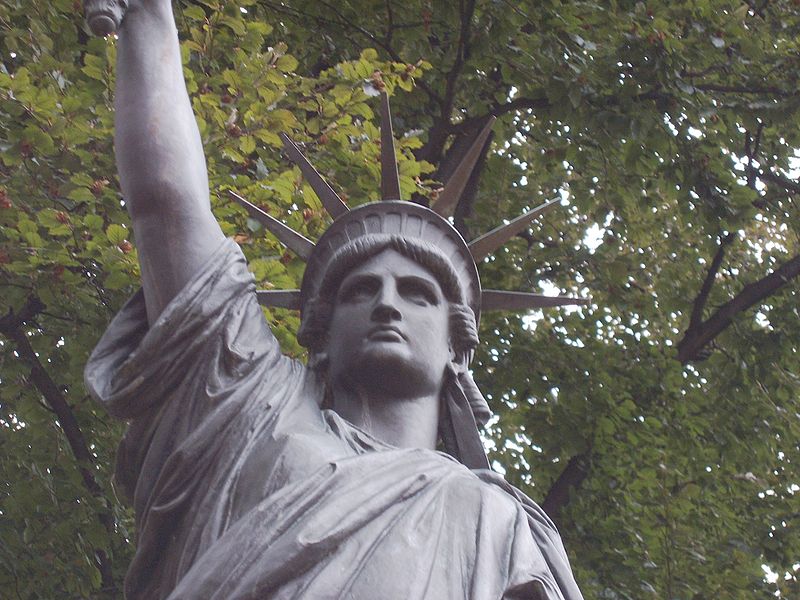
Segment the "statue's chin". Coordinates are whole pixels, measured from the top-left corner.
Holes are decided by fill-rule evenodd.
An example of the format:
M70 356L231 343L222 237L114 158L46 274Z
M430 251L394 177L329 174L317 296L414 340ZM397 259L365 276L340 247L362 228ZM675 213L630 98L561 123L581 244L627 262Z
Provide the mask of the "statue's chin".
M437 392L441 387L444 369L431 364L422 362L408 352L408 348L400 345L378 344L370 348L369 352L362 355L357 363L332 374L348 387L357 387L377 397L386 397L387 400L394 397L407 398Z

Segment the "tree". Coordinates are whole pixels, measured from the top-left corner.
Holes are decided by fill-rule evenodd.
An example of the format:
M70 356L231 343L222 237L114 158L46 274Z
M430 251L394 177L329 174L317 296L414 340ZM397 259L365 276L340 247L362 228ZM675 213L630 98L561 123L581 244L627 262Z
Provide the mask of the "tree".
M492 460L557 519L586 597L624 598L750 597L798 592L798 462L800 458L797 280L799 266L795 166L800 98L797 83L799 11L795 2L712 0L592 3L439 2L184 0L177 11L189 86L208 156L213 207L226 232L243 246L260 286L296 287L303 266L226 198L232 188L314 239L325 229L326 217L297 170L281 157L277 131L288 130L351 205L376 198L379 169L374 91L385 86L392 95L403 193L424 203L432 198L489 115L500 117L455 221L467 238L559 194L566 204L480 266L485 286L535 290L541 285L592 298L590 307L521 316L486 312L481 319L482 348L472 367L497 416L486 433ZM116 181L111 140L114 41L89 38L72 1L10 2L0 4L0 286L0 361L1 403L0 584L20 598L117 597L134 540L130 513L111 482L114 449L123 429L89 400L82 385L82 366L106 323L136 287L136 250ZM276 310L266 312L286 352L298 355L296 313Z

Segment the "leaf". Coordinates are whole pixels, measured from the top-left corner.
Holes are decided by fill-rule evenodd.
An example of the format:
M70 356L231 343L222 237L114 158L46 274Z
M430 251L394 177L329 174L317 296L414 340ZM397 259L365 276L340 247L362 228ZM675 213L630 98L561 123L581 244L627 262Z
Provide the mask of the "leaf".
M91 191L89 189L82 187L71 190L66 197L76 202L93 202L95 198Z
M256 145L254 136L248 135L239 139L239 147L241 151L245 154L250 154L255 151Z
M276 62L276 66L281 72L288 73L292 73L297 69L298 63L297 59L290 55L282 55Z
M130 277L125 273L121 271L114 271L105 278L104 283L105 287L111 290L119 290L131 284Z
M220 22L230 28L236 35L240 36L244 36L247 31L244 21L241 18L224 16L220 20Z
M90 230L94 231L98 231L102 229L104 223L103 218L98 215L94 214L89 214L85 216L83 221L85 226Z
M119 244L128 238L128 233L127 229L117 224L110 224L106 230L106 236L109 242L115 245Z
M199 21L203 21L206 17L205 12L200 6L190 6L183 7L183 13L187 18L192 19Z
M84 57L84 66L82 69L83 73L94 79L101 81L105 80L106 75L105 71L106 67L105 61L100 57L90 54L86 54Z
M378 52L373 48L366 48L361 51L360 59L364 61L373 62L378 61Z

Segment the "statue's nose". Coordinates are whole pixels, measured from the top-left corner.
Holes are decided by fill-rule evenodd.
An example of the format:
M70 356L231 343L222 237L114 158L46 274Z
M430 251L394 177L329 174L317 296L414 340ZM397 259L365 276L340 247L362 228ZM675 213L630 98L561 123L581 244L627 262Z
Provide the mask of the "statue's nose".
M402 316L398 306L398 296L396 288L390 284L384 284L377 296L375 306L372 313L372 319L376 321L384 322L388 321L401 320Z

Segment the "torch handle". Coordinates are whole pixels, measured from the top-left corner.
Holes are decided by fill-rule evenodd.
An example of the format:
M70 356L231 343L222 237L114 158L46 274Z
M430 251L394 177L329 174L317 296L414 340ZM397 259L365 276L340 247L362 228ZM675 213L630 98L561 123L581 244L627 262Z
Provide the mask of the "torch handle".
M128 5L128 0L84 0L84 8L85 18L89 27L94 35L102 37L115 33L118 31Z

